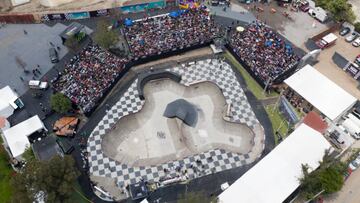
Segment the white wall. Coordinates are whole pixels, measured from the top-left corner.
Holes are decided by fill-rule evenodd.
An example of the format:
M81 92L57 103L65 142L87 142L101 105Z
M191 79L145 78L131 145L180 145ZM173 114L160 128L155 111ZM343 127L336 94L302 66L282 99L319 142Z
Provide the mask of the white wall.
M40 4L46 7L55 7L60 5L69 3L74 1L76 0L40 0Z
M23 4L28 3L32 0L11 0L12 7L13 6L17 6Z

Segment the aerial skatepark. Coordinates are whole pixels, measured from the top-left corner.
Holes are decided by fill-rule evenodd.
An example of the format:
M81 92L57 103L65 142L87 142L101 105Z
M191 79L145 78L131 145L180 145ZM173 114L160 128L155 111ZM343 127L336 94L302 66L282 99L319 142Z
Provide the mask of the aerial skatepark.
M200 61L184 64L174 67L156 70L151 69L138 74L116 104L109 109L107 113L95 128L88 139L89 169L91 179L115 196L120 195L120 191L125 191L125 187L143 180L164 184L170 180L178 181L197 178L206 175L250 164L260 157L264 148L265 134L231 66L224 61L217 59L206 59Z

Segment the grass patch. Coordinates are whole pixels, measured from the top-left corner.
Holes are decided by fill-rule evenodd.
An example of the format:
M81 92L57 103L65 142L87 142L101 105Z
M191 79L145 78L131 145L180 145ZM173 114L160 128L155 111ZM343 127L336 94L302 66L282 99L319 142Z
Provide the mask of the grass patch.
M224 57L228 59L232 64L232 65L236 67L237 69L241 74L244 79L248 89L252 92L257 99L264 99L268 97L272 97L280 95L279 94L273 91L268 94L269 93L266 93L264 94L263 88L257 83L255 79L252 78L252 77L245 69L235 58L235 57L230 54L231 53L227 51L224 53Z
M77 181L76 184L74 186L74 191L70 198L68 202L85 203L87 203L92 202L86 198L82 191L81 187Z
M278 107L275 108L275 111L274 109L274 105L269 105L265 107L265 109L272 124L275 141L276 146L277 145L279 141L279 139L275 133L276 133L277 130L281 135L283 139L284 138L287 136L288 129L289 127L286 121L280 111Z
M9 164L7 153L3 147L2 143L4 142L2 140L0 136L0 202L4 203L9 202L10 202L12 193L12 189L10 185L11 174L14 172Z

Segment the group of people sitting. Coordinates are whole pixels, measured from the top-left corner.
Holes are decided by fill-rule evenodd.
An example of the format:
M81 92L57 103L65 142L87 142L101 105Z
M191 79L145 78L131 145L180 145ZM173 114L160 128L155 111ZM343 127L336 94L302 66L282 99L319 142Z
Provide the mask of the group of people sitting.
M179 16L173 17L169 15L165 15L153 18L147 18L136 22L131 26L127 26L125 29L125 33L129 46L134 58L138 58L162 53L170 51L174 49L200 44L202 42L208 42L217 36L220 31L219 27L215 25L214 21L209 16L208 11L201 8L194 10L189 10L179 13Z
M240 32L236 30L230 34L230 45L234 51L240 58L265 85L268 81L270 82L282 74L296 65L300 59L293 51L292 46L284 41L277 33L260 21L255 21L247 26L244 31Z
M55 90L64 94L82 109L85 113L91 111L107 89L115 81L117 77L125 67L127 59L117 57L104 50L97 45L91 43L77 55L72 58L69 63L65 65L65 69L63 73L60 73L60 77L52 84Z

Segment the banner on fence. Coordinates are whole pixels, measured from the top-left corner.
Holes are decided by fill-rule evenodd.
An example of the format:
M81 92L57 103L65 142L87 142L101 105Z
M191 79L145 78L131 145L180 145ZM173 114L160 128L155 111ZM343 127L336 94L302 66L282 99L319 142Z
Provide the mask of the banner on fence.
M43 16L43 20L47 21L58 20L64 20L66 19L65 14L47 14Z
M109 14L109 10L105 9L101 10L91 11L89 12L90 16L91 17L96 17L107 16Z
M145 11L146 10L160 8L164 8L166 5L165 1L163 0L162 1L152 2L140 4L126 6L120 7L120 10L124 12L134 13L139 12Z
M66 15L66 19L76 20L79 19L83 19L90 18L90 16L89 12L77 12L75 13L68 13L64 15Z

